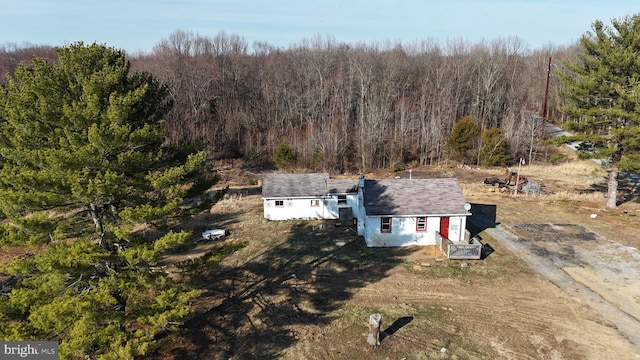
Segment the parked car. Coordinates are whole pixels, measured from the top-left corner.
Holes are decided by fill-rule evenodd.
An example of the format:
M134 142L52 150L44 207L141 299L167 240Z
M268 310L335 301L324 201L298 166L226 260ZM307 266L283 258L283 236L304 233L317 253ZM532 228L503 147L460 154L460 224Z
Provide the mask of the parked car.
M202 233L202 239L205 240L217 240L223 238L227 235L226 231L222 229L209 229L211 230L207 230Z

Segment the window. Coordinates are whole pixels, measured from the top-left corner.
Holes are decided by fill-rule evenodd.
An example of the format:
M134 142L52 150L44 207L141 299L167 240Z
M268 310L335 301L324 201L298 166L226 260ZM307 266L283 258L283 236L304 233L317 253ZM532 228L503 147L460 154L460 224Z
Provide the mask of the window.
M338 195L338 205L346 205L347 203L347 196L345 195Z
M380 231L383 233L390 233L392 228L392 218L390 217L382 217L381 220Z
M427 230L427 218L425 217L417 217L416 222L416 231L419 232L423 232Z
M284 201L282 200L275 200L275 206L278 207L284 207Z
M319 207L320 205L320 200L314 199L316 200L311 200L311 206L314 207Z

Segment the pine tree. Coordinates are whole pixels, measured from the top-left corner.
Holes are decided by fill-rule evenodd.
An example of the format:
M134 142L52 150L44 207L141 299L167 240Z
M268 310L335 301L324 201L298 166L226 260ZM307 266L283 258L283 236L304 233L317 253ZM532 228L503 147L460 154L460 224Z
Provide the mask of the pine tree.
M482 141L482 146L479 153L480 162L482 166L505 166L507 161L507 156L509 148L508 144L501 131L499 128L494 128L483 131L481 135Z
M158 261L164 253L184 243L190 233L167 231L171 219L179 214L188 187L200 184L206 158L205 152L163 148L162 118L169 109L167 88L146 73L131 74L124 52L100 45L78 43L58 49L58 63L51 63L35 58L31 66L21 65L0 93L0 209L4 217L0 230L3 244L21 245L48 243L41 252L28 259L16 260L0 269L15 278L16 285L0 298L0 339L59 339L61 358L87 355L93 358L126 359L145 354L153 348L155 334L185 320L191 313L189 302L197 293L173 281L162 271L157 271ZM154 239L132 231L140 224L161 230Z
M571 119L568 130L575 131L578 135L564 139L568 141L582 141L583 156L605 160L610 169L609 174L607 207L617 208L617 198L618 176L620 171L640 171L640 131L638 127L640 123L640 62L637 57L640 50L640 13L612 21L612 26L606 26L599 20L592 25L593 33L587 33L580 40L583 52L576 63L565 63L566 71L559 74L567 89L562 94L570 104L562 109Z
M274 159L275 164L277 168L282 169L289 167L295 162L295 154L288 142L284 141L277 147L275 154Z
M456 160L464 162L471 159L475 158L473 152L477 151L477 147L480 139L481 131L480 127L472 116L465 116L458 121L454 126L450 135L447 141L447 148L451 157Z

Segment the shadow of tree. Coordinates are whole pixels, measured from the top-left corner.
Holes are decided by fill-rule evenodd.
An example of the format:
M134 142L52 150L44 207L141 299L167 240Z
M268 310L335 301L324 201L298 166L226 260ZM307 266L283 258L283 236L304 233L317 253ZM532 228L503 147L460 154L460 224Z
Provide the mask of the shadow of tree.
M629 174L620 174L618 181L617 205L621 205L625 203L634 201L636 202L640 202L640 188L635 177L632 178ZM605 198L608 193L608 185L606 181L592 184L591 187L583 192L588 194L593 193L601 193Z
M413 320L413 316L405 316L397 319L388 327L384 330L382 331L381 336L381 341L385 339L387 337L392 335L400 329L411 322Z
M634 174L627 174L623 174L620 179L618 187L619 191L618 202L619 205L624 203L633 201L640 202L640 182L638 182L638 176Z
M219 266L203 274L204 292L198 306L201 310L185 326L184 333L178 336L182 344L162 354L163 358L198 359L270 359L279 357L301 337L311 335L333 320L331 313L352 297L353 293L367 284L379 281L413 249L401 248L376 249L366 247L363 239L357 236L353 226L337 227L330 222L320 231L307 222L294 222L287 238L283 240L274 240L274 245L252 258L239 260L236 266ZM392 330L404 326L399 323ZM295 333L296 329L304 334Z

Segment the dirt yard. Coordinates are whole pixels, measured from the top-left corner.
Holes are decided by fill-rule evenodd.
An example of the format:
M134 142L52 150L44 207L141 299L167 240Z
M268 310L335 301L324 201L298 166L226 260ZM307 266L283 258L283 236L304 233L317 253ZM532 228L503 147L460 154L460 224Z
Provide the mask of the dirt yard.
M485 177L500 175L500 171L442 168L412 172L413 177L455 176L460 180L467 200L485 213L481 218L474 214L475 232L479 232L489 255L478 261L447 261L433 248L367 249L350 224L330 222L271 222L263 220L260 194L241 188L232 192L200 219L200 225L230 229L231 235L221 243L248 242L248 246L235 253L213 269L191 274L191 280L201 283L205 292L195 305L198 311L185 332L164 338L156 359L608 359L640 359L640 290L639 222L640 204L632 196L616 210L604 209L604 196L600 191L604 179L598 170L587 165L577 169L560 166L549 171L527 166L522 173L541 184L545 194L537 196L505 194L481 183ZM382 313L382 345L373 349L366 343L368 318L372 313ZM394 176L373 173L369 177Z
M436 168L413 170L412 177L455 177L460 180L466 199L472 204L474 233L479 233L487 251L483 260L448 261L433 247L416 248L368 249L351 224L331 222L271 222L263 219L259 186L251 185L256 175L233 169L223 175L220 186L230 185L231 191L207 213L187 225L197 234L208 228L228 229L231 235L221 241L204 243L185 253L175 255L170 262L194 259L221 245L247 244L217 265L200 267L179 275L203 288L203 295L193 304L197 312L181 332L165 334L159 339L160 349L148 359L551 359L640 359L640 203L636 193L622 193L625 200L616 210L606 209L603 191L604 172L587 162L578 166L522 167L522 173L543 188L543 195L512 194L481 183L484 178L501 175L502 169ZM382 314L382 345L373 349L366 343L368 319L373 312ZM409 177L407 172L392 174L367 174L368 178ZM0 259L7 261L16 254L1 252Z

